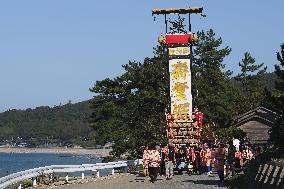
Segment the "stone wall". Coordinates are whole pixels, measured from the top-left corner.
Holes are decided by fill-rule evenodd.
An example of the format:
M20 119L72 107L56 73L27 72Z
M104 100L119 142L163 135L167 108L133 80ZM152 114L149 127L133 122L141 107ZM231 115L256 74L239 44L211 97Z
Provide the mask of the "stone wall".
M265 164L262 164L258 166L253 169L248 170L247 174L247 176L249 187L247 188L252 189L284 189L284 166L283 164L273 163L269 163Z

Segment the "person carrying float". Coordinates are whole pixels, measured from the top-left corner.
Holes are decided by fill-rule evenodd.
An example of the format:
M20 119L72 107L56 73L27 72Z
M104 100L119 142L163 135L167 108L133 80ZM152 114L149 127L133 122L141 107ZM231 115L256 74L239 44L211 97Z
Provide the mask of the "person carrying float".
M175 154L175 149L173 144L171 143L169 143L165 148L164 152L165 154L165 167L166 179L168 180L172 179L173 174L174 176L174 171L175 157L176 159Z
M219 144L217 150L216 148L214 155L215 153L215 168L217 171L220 181L223 182L224 180L224 168L225 152L224 146L223 144Z
M249 162L251 159L252 161L253 155L253 154L251 150L248 145L245 145L243 150L242 151L241 156L242 154L242 160L243 160L242 164L243 170Z
M149 159L148 168L150 180L150 182L155 183L153 182L157 181L157 177L159 172L161 159L160 153L159 151L160 147L158 146L156 146L156 147L148 151L149 153L149 157L148 155Z
M142 156L143 160L143 170L144 176L148 176L148 172L149 174L148 169L149 157L149 153L148 146L145 146L144 149L143 154L143 158Z

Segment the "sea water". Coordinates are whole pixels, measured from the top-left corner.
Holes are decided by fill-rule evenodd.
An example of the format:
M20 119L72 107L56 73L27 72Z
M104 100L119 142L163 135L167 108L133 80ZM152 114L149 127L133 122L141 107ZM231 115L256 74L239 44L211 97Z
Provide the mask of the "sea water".
M1 177L17 172L29 169L47 166L54 165L71 165L90 164L94 164L102 161L100 158L94 158L90 156L86 155L82 155L62 154L51 154L29 153L0 153L0 177ZM104 171L103 170L104 174L108 174Z

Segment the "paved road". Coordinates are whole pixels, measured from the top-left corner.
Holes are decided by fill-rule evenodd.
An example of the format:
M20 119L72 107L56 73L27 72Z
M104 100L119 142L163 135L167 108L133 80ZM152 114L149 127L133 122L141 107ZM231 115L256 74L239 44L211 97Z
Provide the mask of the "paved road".
M150 183L148 177L144 177L133 175L128 174L126 175L116 175L97 179L93 180L89 180L88 182L84 181L84 183L78 184L73 184L61 186L53 187L51 188L62 189L120 189L177 189L218 189L216 188L226 189L225 184L218 182L218 176L215 174L211 175L210 177L206 175L194 175L190 176L186 174L182 175L175 175L172 180L166 180L164 176L158 177L158 181L154 183Z

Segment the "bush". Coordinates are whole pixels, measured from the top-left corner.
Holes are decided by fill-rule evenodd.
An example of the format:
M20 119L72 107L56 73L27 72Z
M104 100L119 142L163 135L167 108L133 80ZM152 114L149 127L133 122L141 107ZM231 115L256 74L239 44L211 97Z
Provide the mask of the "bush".
M17 189L19 187L15 184L12 184L10 187L10 189Z
M130 165L128 171L129 173L133 174L137 174L139 171L139 167L135 165Z
M33 181L31 179L27 179L23 181L24 188L25 187L31 187L33 185Z
M270 138L274 145L281 148L284 148L284 119L283 117L277 121L274 127L272 127L271 132Z
M226 141L230 141L235 138L236 139L242 140L243 139L246 137L246 133L240 129L236 127L227 127L229 128L224 128L218 129L215 133L218 137L219 140Z
M102 161L102 163L112 162L116 160L115 159L113 156L106 156L108 157L104 157Z
M260 159L261 163L264 163L272 161L280 163L283 162L284 158L284 148L274 147L272 148L264 150L266 151L260 155L258 159Z

